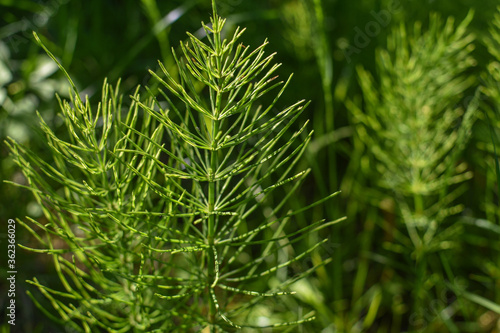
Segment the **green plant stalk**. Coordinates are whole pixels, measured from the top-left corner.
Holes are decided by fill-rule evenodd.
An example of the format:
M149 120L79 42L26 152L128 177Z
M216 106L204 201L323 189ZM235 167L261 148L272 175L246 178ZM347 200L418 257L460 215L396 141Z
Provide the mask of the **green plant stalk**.
M216 225L215 220L216 215L214 214L216 197L216 191L215 170L217 170L218 161L217 150L212 150L210 153L210 162L211 166L209 178L209 194L208 199L209 203L208 212L210 214L208 220L208 231L207 240L209 248L208 255L208 267L207 282L208 288L212 288L216 278L215 268L216 262L215 263L214 241ZM209 323L211 323L210 332L216 332L215 321L216 323L216 315L217 311L215 302L209 294ZM211 122L213 146L216 144L216 133L218 133L219 123L216 119ZM219 94L217 97L220 100Z
M208 272L207 276L208 280L207 286L211 289L216 282L215 261L214 242L216 230L216 217L215 213L216 191L216 186L215 173L218 168L218 151L216 150L219 130L219 116L221 111L222 99L222 94L219 89L216 93L216 100L214 113L215 119L210 119L208 122L210 128L207 128L207 132L210 135L212 143L212 149L210 152L210 166L208 178L209 179L208 210L209 214L208 223L208 232L207 239L209 248L208 255ZM217 308L214 300L209 293L209 316L208 321L210 324L210 332L215 333L218 331L215 325L216 320ZM218 73L221 73L221 59L219 55L221 54L221 42L219 33L214 33L214 46L216 53L216 66ZM219 31L219 21L217 17L215 0L212 0L213 16L214 17L213 26L214 31ZM219 78L218 83L220 88L221 83Z
M417 313L419 316L422 315L425 310L423 304L424 286L427 265L426 261L426 257L425 253L419 253L421 249L417 249L416 268L416 284L414 300L413 308L413 312Z
M325 32L324 14L322 2L321 0L313 0L316 26L316 41L315 54L321 79L324 101L324 126L319 133L323 134L332 133L335 129L335 124L333 102L333 70L332 57L328 41ZM336 155L332 145L329 145L327 149L327 153L329 176L329 182L330 190L337 189L337 184ZM341 296L341 285L337 284L339 286L338 291ZM328 206L337 209L336 205Z
M500 169L499 158L497 154L495 135L494 137L494 131L491 125L491 122L487 122L489 123L490 131L492 139L494 149L495 161L495 172L497 177L496 178L498 190L498 199L497 197L498 203L499 208L500 206ZM496 292L495 298L497 303L500 303L500 292L499 288L495 288ZM500 255L497 255L497 267L500 267ZM500 281L497 280L497 287L500 287Z
M415 252L416 257L415 260L416 267L415 286L415 295L414 300L413 311L421 315L424 309L423 306L423 302L422 298L425 293L423 287L426 274L426 269L427 265L426 260L426 253L425 246L424 242L420 241L416 244ZM424 203L422 195L419 193L414 193L413 196L414 205L414 209L412 213L412 217L410 221L406 221L406 223L415 223L414 219L423 216L424 212ZM417 232L415 237L419 237Z
M377 217L377 209L371 208L368 213L363 227L363 231L360 237L361 243L360 241L361 246L360 250L359 261L357 272L354 280L352 301L353 303L359 300L362 295L368 274L369 267L369 263L368 259L365 254L369 252L373 242L373 237L375 225L375 221Z
M335 123L333 103L333 70L332 57L327 37L325 33L325 28L323 4L321 0L313 0L316 26L316 44L315 53L321 78L324 101L324 117L325 121L321 133L332 133L335 129ZM343 298L342 285L342 255L340 250L333 253L334 258L332 267L333 271L333 293L335 301L339 301ZM329 187L326 192L332 191L338 189L336 153L333 145L329 145L326 152L327 160L327 167L329 178ZM335 216L339 209L337 202L326 207L328 216ZM340 242L340 235L338 229L333 231L332 242L336 244Z
M414 206L416 216L419 217L423 214L424 210L424 205L422 195L417 193L418 194L414 194L414 202L415 208Z
M359 263L358 264L358 268L353 283L351 303L351 311L345 325L345 331L352 331L358 320L363 317L361 312L365 309L357 304L362 302L362 296L365 289L367 279L370 266L370 262L366 254L370 252L373 241L375 222L377 218L377 209L371 206L366 216L362 234L360 236L360 250L358 256Z
M414 205L413 209L406 214L403 219L411 239L412 240L415 266L414 285L413 296L412 313L417 313L420 317L425 309L423 305L424 285L425 280L427 263L426 260L426 246L420 237L417 228L416 219L418 219L424 214L424 205L422 195L418 193L413 193L413 201Z
M328 40L325 34L324 14L322 2L321 0L314 0L314 8L317 31L316 48L315 48L318 65L321 77L324 96L325 109L326 129L327 133L335 129L334 122L333 93L332 95L333 77L333 70L332 59Z

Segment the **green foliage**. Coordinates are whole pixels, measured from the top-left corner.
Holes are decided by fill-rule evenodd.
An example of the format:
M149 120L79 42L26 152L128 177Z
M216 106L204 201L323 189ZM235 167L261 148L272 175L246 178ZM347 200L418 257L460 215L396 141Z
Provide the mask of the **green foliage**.
M403 255L407 261L416 263L411 269L413 281L408 288L413 299L408 318L417 329L429 329L422 319L431 301L446 289L441 282L431 280L430 270L440 272L452 281L453 273L446 269L448 262L447 256L435 257L438 252L459 250L460 244L456 241L461 232L461 224L448 222L447 218L462 211L463 205L454 203L463 193L465 188L459 184L471 178L472 174L461 160L461 155L470 137L478 103L477 94L467 101L466 97L475 83L475 78L466 73L476 64L472 56L474 36L466 30L473 16L471 12L456 28L451 17L445 23L436 15L431 15L428 28L423 31L421 23L416 22L411 32L401 23L388 38L387 48L376 51L377 81L361 66L357 70L364 99L362 108L353 102L347 102L356 126L357 138L365 145L370 157L369 163L375 171L367 170L376 182L381 194L389 195L397 205L395 210L403 224L391 225L384 221L382 226L394 241L384 243L384 247L398 256ZM456 326L440 318L452 332L456 330ZM454 292L458 293L458 287L453 287Z
M294 245L302 241L313 231L322 229L338 221L317 220L300 229L293 227L294 216L336 194L331 195L314 204L293 211L287 210L286 202L300 185L310 170L292 173L313 133L305 131L307 122L295 133L289 129L308 104L302 100L278 111L279 98L291 80L276 81L279 64L272 64L274 54L266 56L264 50L267 42L253 50L238 41L244 30L237 28L230 40L222 37L225 21L216 14L215 5L211 25L203 25L207 43L188 33L189 42L181 44L182 56L174 55L179 78L174 78L160 61L161 75L149 71L166 90L150 91L149 98L143 98L137 89L129 102L119 94L119 85L114 87L105 82L97 109L81 97L68 75L72 88L71 101L58 99L69 139L58 137L40 115L41 126L52 155L50 162L10 138L8 144L17 163L28 180L28 186L43 209L47 224L28 218L27 222L20 221L41 244L42 249L23 248L51 255L64 291L55 290L43 285L35 278L31 281L50 301L58 314L52 319L67 323L77 331L94 332L99 329L111 332L174 331L199 331L205 327L214 332L261 326L251 320L260 303L292 296L289 286L329 261L321 261L301 272L296 264L323 244L326 240L295 252ZM269 318L268 327L288 326L312 320L312 315L294 319L287 313ZM284 188L287 193L267 211L269 195ZM254 280L270 279L264 290L253 290ZM56 63L56 58L41 44Z
M436 15L431 16L429 28L423 33L421 23L416 23L410 35L404 25L400 25L389 38L386 50L379 50L376 56L379 82L375 83L373 77L363 68L357 67L365 104L363 111L353 103L349 104L355 118L359 137L367 146L375 160L375 166L381 176L379 186L394 191L397 198L401 199L403 214L413 210L417 215L430 217L439 215L438 222L451 213L446 211L453 195L443 195L448 187L471 177L464 165L457 164L457 158L464 147L470 135L476 103L469 103L463 107L465 95L475 82L475 78L465 73L476 63L470 54L474 47L472 43L474 37L466 29L472 17L471 13L456 29L451 17L444 25ZM427 227L430 221L412 219L405 222Z
M481 166L486 169L487 189L484 202L484 209L486 213L487 220L475 220L474 224L481 229L490 234L494 235L498 238L500 231L498 224L500 220L500 161L499 157L500 149L499 143L500 125L500 55L499 51L500 43L500 6L496 12L490 28L489 34L484 40L489 52L493 57L487 67L487 72L483 74L484 84L482 88L486 98L482 106L483 112L482 116L484 132L488 132L489 136L481 136L478 146L482 152L486 152L485 157L482 161ZM488 299L481 299L480 296L474 295L473 301L499 314L500 294L500 278L500 270L499 266L500 260L500 248L495 241L495 246L490 247L491 255L480 260L479 266L487 268L482 270L482 275L483 279L487 280L495 291L493 297L496 304L492 304Z
M488 168L490 171L494 170L497 177L497 186L500 186L500 170L498 164L498 157L497 153L498 143L498 132L500 128L500 118L498 115L500 111L500 24L500 7L496 13L490 31L490 35L485 38L485 43L494 60L489 63L487 68L487 72L484 76L484 85L483 90L485 94L493 104L492 106L485 103L484 107L484 111L485 120L489 126L491 136L485 141L489 141L484 148L494 157L495 163L494 167L490 164ZM491 207L487 207L490 217L496 210L496 203ZM500 192L497 190L497 197Z

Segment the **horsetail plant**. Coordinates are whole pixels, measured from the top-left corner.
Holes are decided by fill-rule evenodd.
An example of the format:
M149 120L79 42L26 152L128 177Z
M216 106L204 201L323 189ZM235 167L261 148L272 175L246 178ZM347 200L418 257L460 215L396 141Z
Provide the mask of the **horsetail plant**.
M498 139L500 131L500 54L499 50L500 44L500 8L499 6L490 25L489 34L484 41L493 60L487 65L487 74L484 75L484 86L482 87L484 94L487 98L483 104L482 123L485 129L484 133L488 133L478 144L482 152L486 152L486 157L481 161L484 165L487 183L486 195L486 199L484 203L484 208L486 215L486 219L475 221L476 226L483 228L491 235L495 237L492 243L497 244L498 236L500 236L500 226L498 225L500 221L500 163L499 154L500 152ZM491 257L487 257L480 263L481 267L487 267L484 274L492 281L495 286L495 291L492 296L496 306L496 310L500 310L500 279L496 278L500 275L500 246L495 248L495 255Z
M47 161L10 138L8 144L27 181L25 187L33 193L43 210L46 221L40 222L28 217L26 222L20 221L42 245L41 249L21 246L31 251L50 254L64 290L60 291L43 285L36 277L31 282L51 303L57 315L40 307L47 315L77 331L137 332L154 331L159 332L190 331L219 332L259 327L256 312L264 306L275 306L275 314L268 317L266 327L280 327L298 324L314 319L313 313L297 318L286 308L284 300L292 295L291 285L327 263L329 259L305 267L299 263L328 240L306 248L292 247L311 233L340 221L316 221L301 229L292 227L294 216L333 197L334 193L315 203L297 210L286 210L286 203L304 180L309 170L293 173L313 133L306 133L307 121L296 133L290 129L308 104L301 100L277 112L277 105L291 77L285 82L276 82L279 64L272 64L274 54L266 56L264 51L267 41L253 50L238 42L245 29L238 28L230 39L223 39L225 19L218 17L213 0L213 17L210 25L203 24L206 43L189 33L189 41L180 43L181 56L174 55L178 79L160 62L161 73L150 72L161 88L148 90L148 98L141 97L139 87L128 102L119 93L119 87L104 83L101 101L96 110L88 100L83 100L66 72L35 35L36 40L58 64L72 85L71 101L59 100L69 138L62 139L39 117L53 160ZM269 194L284 191L279 202L271 202ZM30 294L36 304L38 299Z
M416 22L411 32L402 23L388 38L387 49L376 51L376 63L379 78L377 82L364 68L357 68L360 83L364 98L364 109L350 100L348 107L352 111L358 139L365 145L380 181L376 185L397 203L397 209L402 221L401 228L395 229L388 225L384 227L399 243L384 246L398 254L405 254L410 262L415 262L414 274L415 279L411 289L414 302L412 310L414 317L421 318L430 301L434 298L429 292L437 283L429 280L428 267L430 262L435 263L432 270L436 271L435 261L445 260L444 256L431 260L432 255L456 247L455 237L460 231L460 223L447 223L452 216L462 211L463 206L452 204L463 193L464 187L459 185L472 177L465 163L461 162L461 154L470 136L477 106L478 97L476 92L468 105L465 96L475 83L475 78L467 74L467 70L476 65L472 55L474 36L466 31L474 14L470 12L457 27L451 17L444 24L438 15L431 15L428 28L424 31L420 22ZM441 268L448 266L443 262ZM416 324L417 329L423 328Z

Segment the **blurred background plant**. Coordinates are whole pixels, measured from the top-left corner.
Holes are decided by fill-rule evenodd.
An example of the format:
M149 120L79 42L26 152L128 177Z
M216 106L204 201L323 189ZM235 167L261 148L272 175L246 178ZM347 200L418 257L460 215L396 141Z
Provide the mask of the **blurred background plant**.
M367 168L364 172L373 176L374 172L379 175L372 184L379 200L372 203L396 215L394 222L383 221L381 225L390 241L383 242L382 246L394 256L401 256L398 262L414 262L414 268L406 275L405 288L411 289L411 303L407 306L415 319L416 329L424 328L435 332L437 328L424 326L425 307L447 288L443 281L431 279L437 274L446 277L450 252L459 250L461 227L454 216L462 211L464 207L454 203L467 188L462 184L473 176L459 157L468 142L479 98L474 99L463 108L461 103L467 92L476 82L474 77L465 73L476 64L471 55L474 38L466 29L473 17L472 12L456 27L451 17L445 23L436 15L431 15L428 28L423 33L421 23L417 22L409 32L403 24L394 29L388 40L386 49L376 51L377 81L362 66L357 69L364 103L361 107L348 100L347 105L352 114L357 139L366 146ZM460 331L444 320L450 330ZM389 265L388 269L397 271L398 267ZM444 309L436 308L440 316ZM454 263L456 269L459 263Z
M336 260L301 283L298 296L316 310L319 319L301 327L302 332L398 332L422 330L426 332L494 332L499 330L499 233L498 182L495 161L499 153L498 76L499 27L495 0L426 1L398 0L365 1L309 0L265 1L219 0L220 14L227 18L228 33L238 25L246 26L245 42L254 46L269 38L278 61L295 73L294 80L301 83L289 86L282 100L296 100L297 96L312 101L303 117L311 118L315 133L306 152L314 180L305 184L293 199L297 206L307 204L341 187L343 193L338 205L318 207L296 222L304 226L309 219L330 218L334 210L348 217L348 222L336 226L330 235L318 234L307 242L329 236L333 240L312 257L313 263L323 252ZM10 126L11 117L2 103L2 137L9 130L19 134L33 150L39 151L39 139L31 124L38 122L33 115L36 107L56 133L62 122L55 115L57 109L53 98L44 99L36 89L30 90L29 78L47 58L31 39L31 30L35 30L72 75L78 88L94 102L105 77L113 84L121 76L123 92L129 91L138 84L153 83L150 76L143 76L146 67L158 71L156 59L169 64L167 45L178 47L173 41L185 39L185 31L196 31L211 11L209 1L102 1L94 0L0 1L0 37L2 41L2 74L0 81L8 99L18 101L31 93L39 102L28 99L31 110L20 124L29 130L23 131ZM456 228L448 249L434 252L428 262L420 307L424 313L414 315L415 296L413 287L417 280L413 242L409 240L402 212L407 206L410 218L416 211L412 195L387 189L387 184L401 179L388 173L387 166L402 160L402 155L383 157L389 152L399 151L382 140L382 134L363 140L358 132L360 119L353 111L354 104L363 118L374 116L368 112L370 105L378 120L381 115L375 108L389 105L389 101L367 95L372 90L380 97L395 91L395 85L385 89L382 78L397 85L398 73L387 72L394 59L405 59L388 40L406 32L397 45L407 45L419 35L412 33L416 22L421 22L421 36L425 36L432 26L430 12L438 13L443 23L454 16L453 36L472 8L475 13L462 36L475 35L474 48L464 59L475 58L475 67L466 59L467 68L451 68L460 77L474 77L474 82L458 96L430 92L431 99L445 105L450 118L457 119L449 129L437 121L423 127L452 133L467 132L462 120L474 97L480 101L469 142L462 147L450 147L453 157L439 162L453 164L449 172L464 176L464 180L432 195L445 207L460 207L439 223L439 231ZM40 212L28 192L2 185L2 217L37 217ZM45 273L45 282L57 284L57 278L40 259L32 266L33 259L18 251L23 269L19 281L35 276L34 271ZM40 313L25 298L21 314L34 333L55 326L50 321L40 322ZM42 86L67 94L61 72L52 72L46 67ZM2 179L23 182L2 145ZM451 44L442 38L436 40L436 49L422 48L436 56L442 47ZM438 75L432 64L420 74L427 80ZM439 68L456 65L458 59L444 57ZM429 154L444 137L442 132L435 135ZM382 63L382 54L390 55L391 64ZM369 72L374 85L363 80ZM374 149L373 142L383 151L381 156ZM29 236L20 234L21 241L29 241ZM431 91L420 85L415 91ZM432 238L439 241L441 231ZM448 180L451 174L439 177ZM480 95L475 90L482 85ZM430 205L426 198L424 208Z

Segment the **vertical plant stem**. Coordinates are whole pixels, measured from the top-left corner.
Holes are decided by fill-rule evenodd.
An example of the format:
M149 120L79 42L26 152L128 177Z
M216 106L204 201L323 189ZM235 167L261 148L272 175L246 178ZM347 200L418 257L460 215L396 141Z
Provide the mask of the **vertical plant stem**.
M416 216L419 217L424 213L424 206L423 199L421 194L414 194L414 202L415 208L414 206Z
M413 311L418 314L419 318L423 314L424 310L423 306L424 282L426 274L426 245L420 238L416 230L413 228L414 234L413 239L418 239L418 242L414 242L416 255L415 261L416 269ZM414 206L411 219L405 223L410 223L414 226L419 222L414 219L420 219L424 214L424 201L422 195L419 193L414 193L413 196Z
M420 240L418 241L416 249L416 265L415 288L413 311L418 314L419 317L423 315L424 311L423 299L425 294L424 285L425 282L427 265L426 260L426 243ZM414 207L411 220L409 222L415 225L416 219L420 219L424 214L424 201L422 195L419 193L414 193L413 195ZM419 238L418 234L414 235Z
M216 278L215 269L215 260L214 245L216 224L214 210L215 212L216 190L215 172L217 169L218 159L216 150L212 150L210 153L209 186L209 192L208 199L209 203L208 210L209 215L208 220L208 232L207 239L209 248L208 253L208 267L207 282L208 288L212 289ZM217 332L215 325L216 319L216 313L217 311L215 301L212 297L210 289L209 300L209 314L210 332ZM215 142L215 134L218 130L218 121L212 121L212 137Z
M325 111L326 129L334 129L333 98L332 91L333 67L331 54L329 44L325 32L324 12L321 0L314 0L314 8L317 31L316 46L315 51L322 81L322 85L324 94Z
M357 272L354 280L352 301L354 305L354 303L359 300L362 295L368 275L369 265L369 261L366 255L371 249L374 232L373 231L375 227L375 223L377 216L377 209L371 208L368 212L363 228L360 238L360 251L359 262Z
M217 264L215 261L215 252L214 248L215 244L216 224L215 205L217 194L217 181L215 176L218 165L218 151L216 150L217 144L217 134L219 130L219 120L210 119L209 135L212 141L212 149L210 152L210 167L208 171L209 186L208 201L208 221L207 240L209 248L208 251L208 265L207 284L210 292L209 297L209 314L210 332L217 332L217 329L215 325L217 310L215 302L212 296L212 290L216 281L216 275L215 268ZM217 91L216 100L216 104L214 113L217 118L221 108L221 102L222 98L221 94Z
M217 310L215 300L212 295L216 277L215 267L216 265L214 248L216 228L216 215L214 215L216 198L216 181L215 176L218 164L217 138L217 134L219 130L219 122L218 118L221 109L222 97L220 90L216 91L216 98L215 107L212 111L215 118L209 120L210 126L208 129L208 133L211 139L212 145L212 149L210 152L210 165L208 178L209 180L208 210L209 214L208 223L208 235L207 239L209 248L208 253L208 266L207 283L209 290L209 319L211 333L217 333L216 320ZM213 36L216 64L217 71L220 73L221 67L221 45L219 23L219 19L217 15L215 0L212 0L213 14ZM217 83L220 88L220 78Z
M426 253L421 249L417 249L416 268L416 282L414 302L414 307L413 311L418 314L419 317L424 314L423 300L424 290L424 282L426 274L426 270L427 266L426 261Z
M331 51L325 31L325 21L322 0L313 0L316 26L316 42L315 52L321 78L324 100L324 126L320 132L331 133L335 130L335 123L333 103L333 67ZM333 263L333 279L332 279L334 299L339 302L343 297L342 286L342 252L338 250L333 253L334 258ZM336 153L333 145L327 146L327 167L329 179L328 184L328 192L334 191L338 190L337 173ZM337 202L327 206L327 215L331 217L336 216L339 210ZM332 238L332 242L336 244L340 242L339 228L334 228Z

